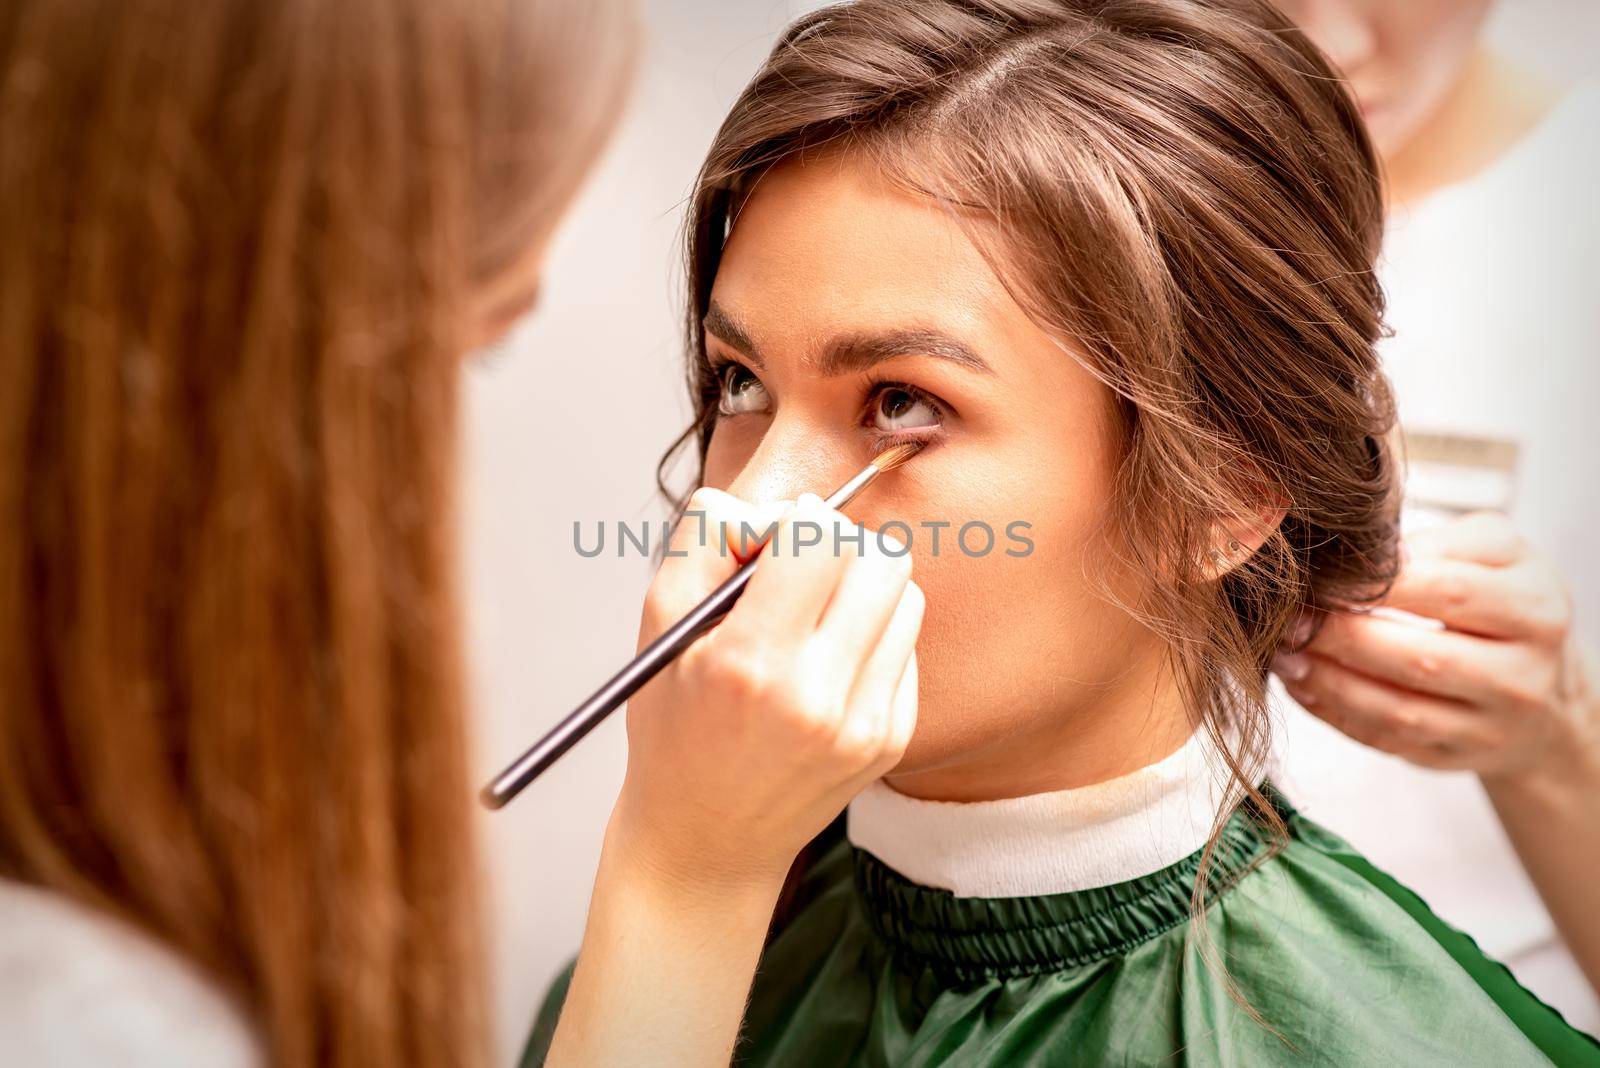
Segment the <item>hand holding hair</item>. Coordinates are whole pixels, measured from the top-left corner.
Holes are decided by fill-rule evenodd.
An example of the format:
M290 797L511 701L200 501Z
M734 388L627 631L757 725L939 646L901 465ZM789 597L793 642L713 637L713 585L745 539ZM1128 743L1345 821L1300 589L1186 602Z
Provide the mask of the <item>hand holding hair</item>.
M1432 627L1381 613L1328 615L1304 649L1280 655L1274 666L1288 690L1307 709L1359 741L1429 768L1474 770L1489 779L1547 773L1600 741L1600 718L1595 711L1595 687L1572 627L1571 597L1562 578L1501 514L1476 513L1418 532L1407 539L1408 559L1383 605L1438 623Z
M1434 627L1375 614L1331 614L1303 651L1279 656L1274 665L1289 693L1309 711L1359 741L1430 768L1476 771L1518 855L1590 983L1600 990L1600 919L1593 907L1593 887L1600 882L1600 661L1573 628L1572 599L1561 575L1498 513L1475 513L1419 532L1408 539L1409 558L1385 604L1439 624Z

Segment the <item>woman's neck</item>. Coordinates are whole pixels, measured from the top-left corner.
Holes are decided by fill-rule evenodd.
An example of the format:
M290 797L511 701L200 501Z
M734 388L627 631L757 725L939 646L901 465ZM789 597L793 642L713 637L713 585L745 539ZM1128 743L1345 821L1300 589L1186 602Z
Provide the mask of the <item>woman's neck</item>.
M1466 64L1459 79L1434 112L1410 138L1385 158L1386 188L1391 207L1416 203L1442 188L1473 177L1494 164L1539 124L1561 98L1560 88L1487 51L1480 51Z
M885 780L896 792L918 799L965 802L994 800L1083 787L1115 779L1156 763L1175 752L1193 735L1196 722L1182 700L1177 681L1164 655L1129 670L1119 683L1047 720L1041 729L1009 732L979 750L963 754L959 760L931 768L889 774Z

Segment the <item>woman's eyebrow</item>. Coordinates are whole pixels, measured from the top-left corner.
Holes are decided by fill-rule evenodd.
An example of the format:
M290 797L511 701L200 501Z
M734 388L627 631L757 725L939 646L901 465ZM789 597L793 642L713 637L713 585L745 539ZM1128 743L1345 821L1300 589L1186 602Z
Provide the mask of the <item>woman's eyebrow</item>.
M713 334L725 343L740 351L744 355L759 369L764 367L764 361L748 333L737 320L713 300L708 303L707 310L702 320L703 331Z
M955 337L936 330L914 328L874 333L854 334L833 339L825 348L818 367L823 375L838 375L866 370L879 362L903 356L928 356L951 361L980 373L991 375L995 373L991 365L969 346Z
M951 361L980 373L994 375L993 367L972 348L955 337L935 329L912 328L877 332L857 333L834 338L825 347L816 368L822 375L833 376L863 371L881 362L903 356L928 356ZM735 317L713 300L709 302L702 323L703 329L739 351L759 369L764 367L764 361L747 331Z

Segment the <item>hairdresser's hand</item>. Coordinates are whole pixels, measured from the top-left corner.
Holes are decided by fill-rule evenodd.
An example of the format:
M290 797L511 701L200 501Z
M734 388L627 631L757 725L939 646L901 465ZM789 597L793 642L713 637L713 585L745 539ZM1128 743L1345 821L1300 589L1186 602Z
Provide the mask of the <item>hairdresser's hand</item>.
M1437 622L1436 628L1369 615L1331 615L1303 653L1279 658L1276 667L1290 694L1311 711L1358 740L1429 767L1475 770L1519 858L1578 963L1600 991L1600 920L1593 907L1593 888L1600 879L1600 696L1595 656L1574 638L1569 591L1551 565L1527 545L1504 517L1485 512L1425 530L1407 541L1408 559L1387 604Z
M851 541L835 552L834 523L854 524L809 494L788 512L751 506L723 492L701 489L690 502L691 517L679 525L671 551L650 587L641 624L641 648L689 610L739 567L741 522L762 531L782 514L774 551L766 551L746 591L725 620L675 661L630 701L627 717L630 761L609 834L624 838L629 854L665 875L705 884L720 880L751 881L776 888L798 851L866 785L896 765L913 732L918 704L914 648L923 615L923 594L910 580L910 559L898 542L867 532L860 550ZM691 514L703 512L705 537ZM736 551L723 551L722 530ZM820 537L820 543L794 550L797 544Z
M1498 514L1478 513L1424 530L1406 540L1407 560L1386 605L1423 617L1435 625L1375 615L1338 613L1328 616L1303 652L1280 655L1274 666L1290 694L1307 709L1359 741L1431 768L1473 769L1487 780L1556 773L1577 753L1594 751L1600 720L1596 712L1593 675L1573 635L1571 598L1559 574Z

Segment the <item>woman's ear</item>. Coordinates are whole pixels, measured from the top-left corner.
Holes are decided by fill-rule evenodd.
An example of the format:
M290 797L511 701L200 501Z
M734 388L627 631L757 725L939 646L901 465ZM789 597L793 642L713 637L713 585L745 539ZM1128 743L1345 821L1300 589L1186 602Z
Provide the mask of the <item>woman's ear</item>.
M1213 526L1213 543L1201 564L1202 573L1208 581L1218 581L1253 556L1281 524L1287 509L1286 501L1270 500L1253 512L1220 519Z

